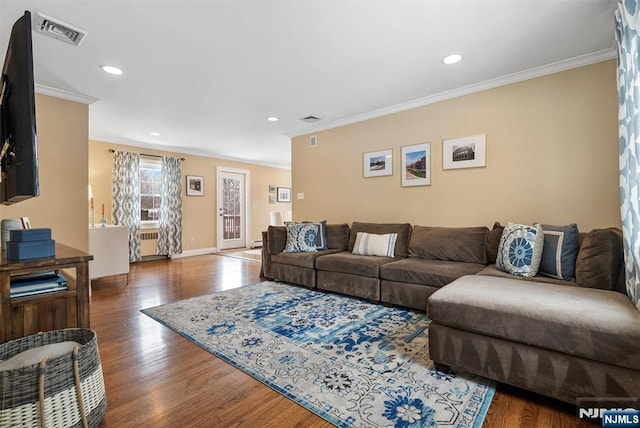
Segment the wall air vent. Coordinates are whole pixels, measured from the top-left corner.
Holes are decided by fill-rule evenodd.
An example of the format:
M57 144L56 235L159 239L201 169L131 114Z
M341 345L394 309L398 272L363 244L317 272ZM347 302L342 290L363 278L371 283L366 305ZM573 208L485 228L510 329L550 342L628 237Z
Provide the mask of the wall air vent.
M62 41L77 46L79 46L87 34L86 31L70 25L58 20L37 12L35 18L35 24L33 27L35 31L45 35Z
M313 115L309 115L300 119L302 121L308 123L315 123L322 120L322 119L318 117Z

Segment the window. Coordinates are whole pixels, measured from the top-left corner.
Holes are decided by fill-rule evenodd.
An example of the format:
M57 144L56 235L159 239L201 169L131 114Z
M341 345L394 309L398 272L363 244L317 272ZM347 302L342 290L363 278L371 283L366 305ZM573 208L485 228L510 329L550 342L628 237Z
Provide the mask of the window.
M140 202L141 210L140 217L141 225L145 226L156 226L159 220L161 195L162 177L161 168L159 159L151 158L140 158Z

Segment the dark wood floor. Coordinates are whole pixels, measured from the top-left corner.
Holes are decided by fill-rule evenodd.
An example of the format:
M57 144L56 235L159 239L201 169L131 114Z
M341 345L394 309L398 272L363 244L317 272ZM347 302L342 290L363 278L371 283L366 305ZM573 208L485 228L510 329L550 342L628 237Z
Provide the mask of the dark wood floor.
M313 414L141 313L142 309L190 297L238 287L259 281L260 263L230 257L207 255L167 261L142 262L132 266L127 286L121 277L93 281L91 302L91 326L97 333L107 392L108 410L101 427L321 427L332 426ZM483 426L490 427L574 427L578 424L573 406L500 384Z

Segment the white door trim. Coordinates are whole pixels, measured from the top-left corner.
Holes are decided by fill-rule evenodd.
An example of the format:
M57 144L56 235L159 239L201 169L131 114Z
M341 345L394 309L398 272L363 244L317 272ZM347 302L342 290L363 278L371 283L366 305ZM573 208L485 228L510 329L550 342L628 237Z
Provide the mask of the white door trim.
M244 184L245 186L244 192L245 198L244 204L245 208L245 231L244 235L245 239L245 247L249 247L251 240L251 219L250 215L251 211L250 178L250 171L251 170L220 166L216 166L216 182L217 202L215 217L216 225L217 249L220 251L223 233L221 229L222 224L219 220L219 215L222 205L220 188L221 176L221 172L228 172L242 174L245 176Z

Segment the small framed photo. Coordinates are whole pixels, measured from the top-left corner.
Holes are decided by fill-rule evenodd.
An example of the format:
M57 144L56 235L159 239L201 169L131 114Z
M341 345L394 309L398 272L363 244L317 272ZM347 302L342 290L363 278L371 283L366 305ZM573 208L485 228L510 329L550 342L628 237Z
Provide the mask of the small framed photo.
M186 175L186 192L187 196L204 196L204 181L202 176L196 176Z
M285 187L277 187L277 202L291 202L291 188Z
M32 228L31 225L29 218L30 217L20 217L21 222L23 230L24 229L30 229Z
M275 204L276 202L276 195L269 195L269 203L271 204Z
M473 168L486 166L486 133L472 136L460 138L443 140L443 169Z
M276 191L276 186L272 184L271 183L268 187L269 189L269 193L275 193Z
M423 143L414 145L402 147L402 187L431 185L430 177L431 167L430 143Z
M379 151L364 153L363 158L363 175L365 178L382 176L388 176L393 175L393 168L392 149Z

